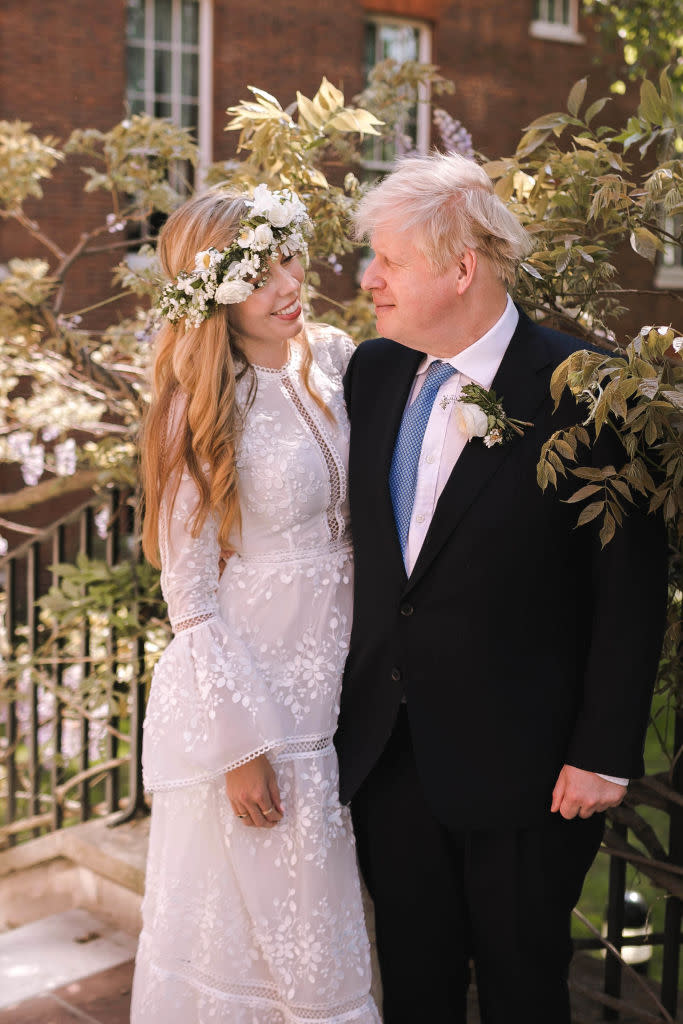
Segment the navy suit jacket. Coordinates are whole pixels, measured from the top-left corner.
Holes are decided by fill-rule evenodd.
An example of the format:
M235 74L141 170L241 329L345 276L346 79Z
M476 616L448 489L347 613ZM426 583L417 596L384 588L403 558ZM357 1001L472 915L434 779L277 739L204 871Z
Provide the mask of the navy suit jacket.
M578 421L581 412L568 392L555 415L548 385L554 368L583 342L535 325L523 314L492 385L509 416L534 423L523 436L488 449L478 437L466 445L439 499L431 525L411 576L407 578L395 526L388 484L390 461L404 407L423 354L382 338L361 343L350 363L344 383L351 424L349 483L355 556L355 605L350 651L346 666L336 742L340 764L342 802L348 802L376 763L391 733L401 701L405 694L418 773L436 817L452 827L484 828L532 824L548 812L556 778L563 764L631 779L643 774L643 743L664 625L667 552L662 518L632 511L603 551L597 538L600 521L575 529L579 506L564 503L550 487L544 494L535 480L541 446L554 430ZM591 456L597 465L625 461L624 450L606 429ZM582 484L572 476L565 496Z

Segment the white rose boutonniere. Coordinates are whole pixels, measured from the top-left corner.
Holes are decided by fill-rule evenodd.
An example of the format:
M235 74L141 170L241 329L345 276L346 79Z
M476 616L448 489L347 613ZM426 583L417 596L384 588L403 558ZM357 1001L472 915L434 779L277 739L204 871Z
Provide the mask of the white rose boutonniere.
M505 413L502 403L493 390L487 390L477 384L472 383L463 386L461 394L456 403L455 413L458 418L458 426L466 433L468 441L480 436L488 449L518 436L523 436L525 427L532 427L532 423L511 418ZM453 400L446 397L441 401L444 408L446 403Z
M484 437L488 432L488 416L479 406L471 404L463 404L459 402L454 407L453 414L456 418L459 429L465 433L469 442L475 437Z

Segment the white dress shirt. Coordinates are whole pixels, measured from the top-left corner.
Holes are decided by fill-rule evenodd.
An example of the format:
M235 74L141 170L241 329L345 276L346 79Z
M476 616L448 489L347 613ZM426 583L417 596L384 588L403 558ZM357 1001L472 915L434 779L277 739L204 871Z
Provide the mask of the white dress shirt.
M453 413L464 384L475 383L488 390L491 386L519 321L518 311L508 294L505 311L494 325L479 339L447 361L458 371L439 390L433 405L424 435L418 467L415 495L404 559L407 575L411 574L430 526L439 497L459 457L468 441L466 433L460 428L458 416ZM408 404L412 404L423 385L428 368L439 357L426 355L418 368ZM629 783L627 779L601 775L606 780L625 786ZM470 443L483 444L482 438L475 438Z

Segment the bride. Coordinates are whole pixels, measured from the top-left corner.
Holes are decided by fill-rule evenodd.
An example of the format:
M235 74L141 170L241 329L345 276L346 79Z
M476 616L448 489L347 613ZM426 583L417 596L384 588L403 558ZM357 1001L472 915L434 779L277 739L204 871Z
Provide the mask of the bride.
M323 325L303 326L301 299L307 218L303 204L289 191L272 192L260 184L252 197L213 190L190 200L169 218L160 235L160 259L170 281L162 293L161 311L168 321L158 335L153 378L153 396L141 443L145 498L144 551L160 569L174 638L156 667L146 714L143 759L146 788L154 794L142 931L136 963L131 1018L134 1024L376 1024L380 1020L370 994L370 963L350 820L337 795L337 762L333 743L341 678L350 630L352 574L347 497L348 428L341 381L353 345L344 334ZM220 553L229 555L219 579Z

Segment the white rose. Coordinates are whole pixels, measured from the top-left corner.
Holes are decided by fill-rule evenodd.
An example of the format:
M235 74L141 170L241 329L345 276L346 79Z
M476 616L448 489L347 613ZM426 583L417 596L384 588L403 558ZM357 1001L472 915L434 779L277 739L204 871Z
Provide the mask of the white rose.
M217 303L222 304L232 304L241 302L247 299L254 289L254 285L242 280L230 280L224 282L217 288L214 298Z
M251 204L252 216L267 215L276 202L275 198L268 188L264 183L256 187Z
M254 245L260 248L267 248L273 241L273 232L268 224L259 224L254 231Z
M255 234L253 229L247 226L245 226L237 237L237 242L239 246L246 249L250 247L254 241Z
M466 435L469 442L474 437L484 437L488 431L488 418L486 414L479 406L469 403L465 403L459 401L455 403L453 413L456 417L457 425Z
M268 218L270 222L274 227L281 228L289 225L295 215L295 211L291 202L274 204L268 214Z

